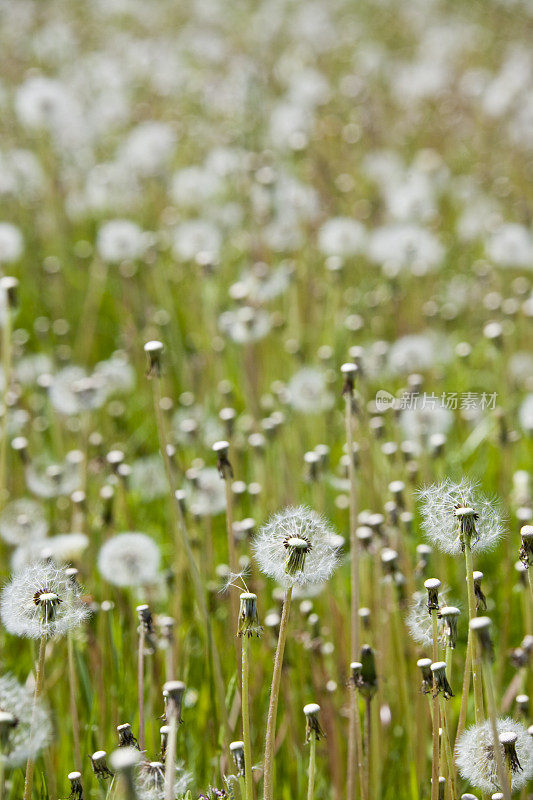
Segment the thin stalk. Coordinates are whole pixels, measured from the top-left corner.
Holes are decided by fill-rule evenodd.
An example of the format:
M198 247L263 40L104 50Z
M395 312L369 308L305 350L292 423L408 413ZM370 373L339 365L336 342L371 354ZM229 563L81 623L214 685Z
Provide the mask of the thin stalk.
M530 590L531 600L533 603L533 571L530 566L527 570L529 586Z
M273 800L273 775L275 734L277 710L280 685L284 652L287 636L292 594L292 587L288 587L285 592L277 646L276 650L267 720L267 727L265 741L264 766L264 779L263 794L264 800Z
M246 634L241 638L242 646L241 660L242 682L242 693L241 704L245 767L245 794L246 800L253 800L253 786L252 769L251 746L249 709L249 638Z
M467 643L462 689L461 704L457 730L456 735L456 741L458 740L464 731L466 724L467 708L470 685L471 665L471 641L470 630L469 628Z
M445 698L440 695L440 711L442 726L442 732L444 748L448 771L448 775L451 786L451 794L454 799L458 797L454 764L450 739Z
M139 749L144 752L145 746L145 718L144 695L144 663L145 633L144 626L141 622L139 628L138 655L138 698L139 720L139 728L138 735Z
M0 459L0 507L1 509L7 496L6 475L7 441L8 407L7 400L10 386L11 376L11 352L12 330L12 315L9 306L9 301L7 304L3 328L2 345L2 365L4 376L3 407L3 412L1 420Z
M493 751L495 756L498 778L505 800L511 800L511 792L506 770L497 728L497 712L494 688L494 684L490 662L486 660L484 665L483 674L487 704L487 708L493 739Z
M175 554L176 566L179 570L180 560L179 556L182 546L185 553L198 607L205 625L209 652L215 685L218 716L224 726L225 738L225 748L228 749L230 734L230 728L225 699L225 692L219 656L214 638L204 590L196 562L193 553L185 521L179 501L176 496L176 486L167 449L167 441L163 416L160 402L161 396L160 377L155 375L152 382L153 388L153 401L161 453L170 490L175 518Z
M475 719L476 724L480 724L484 718L483 696L481 672L481 663L478 652L479 648L476 638L469 630L469 637L472 667L472 676L474 693ZM465 542L464 550L465 554L465 561L466 577L468 597L469 622L476 617L476 608L472 558L472 551L469 543Z
M439 699L436 687L435 677L433 677L433 683L432 744L432 757L431 800L438 800L438 792L439 788L438 784L439 774ZM433 662L438 661L438 633L437 610L432 610L431 614L432 620L432 654Z
M169 729L167 741L165 760L165 800L174 800L174 778L176 758L177 730L178 726L178 722L176 714L172 714L169 721Z
M0 750L0 800L4 800L5 780L5 763L3 754Z
M312 734L309 744L309 764L308 783L307 800L314 800L314 791L316 768L316 736Z
M351 661L357 661L360 647L359 633L359 547L356 534L357 522L357 504L355 470L353 458L352 396L348 392L345 396L345 423L348 460L348 471L350 486L350 494L349 509L351 570L350 575L350 657ZM357 724L358 716L356 698L350 708L349 727L347 777L347 794L348 800L354 800L356 788L356 756L360 743L360 736L357 731Z
M224 479L226 514L226 521L228 548L229 564L232 574L238 574L238 564L233 527L233 508L232 477L229 469L225 471ZM239 609L238 596L236 592L230 592L230 630L237 630ZM236 649L237 665L239 660L239 652L238 640L235 644Z
M67 638L68 658L69 680L70 710L74 748L75 762L76 768L81 774L82 768L79 720L76 700L77 690L77 685L74 658L74 642L71 634L69 633Z
M44 665L46 650L46 637L40 639L38 659L35 676L35 686L31 725L30 726L30 738L33 734L33 730L35 722L35 713L36 703L41 694L43 685L44 675ZM30 800L32 792L35 763L33 759L28 759L26 767L24 793L23 800Z
M371 785L370 781L372 760L371 746L372 740L372 714L371 697L365 697L365 769L366 797L371 798Z

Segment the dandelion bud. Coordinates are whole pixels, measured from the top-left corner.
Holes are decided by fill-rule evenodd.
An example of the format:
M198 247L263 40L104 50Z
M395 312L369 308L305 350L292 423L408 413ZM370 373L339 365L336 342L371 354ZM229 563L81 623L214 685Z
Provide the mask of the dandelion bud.
M119 747L133 747L138 749L138 743L133 734L130 723L124 723L117 726L117 731L119 739Z
M237 770L238 775L244 776L245 772L244 741L235 741L230 743L229 747Z
M360 690L363 695L370 699L377 689L377 676L374 652L371 646L366 644L361 649L361 661L362 667L360 679Z
M520 714L527 718L529 717L529 696L525 694L519 694L516 698L516 702L518 710L519 710Z
M320 706L315 703L311 703L304 706L303 710L306 717L306 744L310 741L312 737L315 737L317 741L324 737L325 735L319 724L318 717L320 710Z
M520 533L521 535L521 545L519 551L519 558L527 569L533 564L533 525L524 525L521 529Z
M16 308L18 304L18 291L19 283L18 279L12 276L3 276L0 280L0 290L5 296L8 308L12 310Z
M240 604L238 626L238 637L246 636L251 637L255 635L259 637L262 629L259 624L257 605L257 594L246 592L240 594Z
M342 375L344 379L344 383L342 393L344 395L346 394L353 395L354 389L354 385L355 377L358 371L358 366L354 363L344 363L340 369Z
M446 637L446 646L452 649L456 647L458 628L458 618L460 614L460 610L456 607L450 606L444 606L440 611L440 616L444 622L444 629Z
M81 780L81 773L77 771L74 771L69 773L67 777L70 782L71 788L71 792L68 800L83 800L83 790Z
M516 750L516 745L518 738L518 734L514 731L505 731L499 734L499 740L504 750L504 755L508 771L512 773L524 771L518 758Z
M441 586L441 581L435 578L431 578L424 581L424 586L427 590L428 596L427 608L430 615L434 610L439 611L439 606L438 593Z
M163 346L162 342L155 340L151 340L144 345L144 350L148 357L148 364L147 377L160 377L161 373L161 357L163 350Z
M486 602L486 598L481 588L481 582L484 576L482 571L474 571L473 574L474 587L474 591L476 599L476 610L483 609L481 610L486 610L487 606Z
M477 617L470 621L470 628L477 636L480 644L482 657L490 661L492 661L494 657L494 651L490 631L491 625L492 623L490 618L485 616L486 617Z
M167 721L173 718L176 718L178 723L182 723L181 714L183 697L186 687L182 681L169 681L164 684L163 693L165 700L165 713Z
M230 462L228 458L229 448L229 442L221 440L214 443L212 447L213 451L217 456L217 468L221 478L225 479L233 477L233 470Z
M427 694L432 691L433 679L431 668L431 659L427 658L422 658L417 661L417 665L421 671L422 676L421 691L422 693Z
M106 751L100 750L90 755L93 771L97 778L102 780L112 776L113 773L108 769L106 758Z
M454 696L450 685L448 682L446 674L446 662L435 662L431 664L431 670L433 674L435 688L435 692L434 696L442 692L446 700Z

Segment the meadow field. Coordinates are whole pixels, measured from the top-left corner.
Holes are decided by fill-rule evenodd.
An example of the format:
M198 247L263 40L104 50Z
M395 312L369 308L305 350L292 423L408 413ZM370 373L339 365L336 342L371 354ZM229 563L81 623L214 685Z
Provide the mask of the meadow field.
M533 797L533 4L520 0L0 0L0 800L483 800Z

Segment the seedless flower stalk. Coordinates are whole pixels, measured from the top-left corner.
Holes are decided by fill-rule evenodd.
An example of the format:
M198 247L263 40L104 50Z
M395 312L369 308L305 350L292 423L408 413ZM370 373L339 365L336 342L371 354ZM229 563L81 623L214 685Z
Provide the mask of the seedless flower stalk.
M43 635L40 640L39 645L39 651L36 668L35 675L34 706L35 711L35 705L42 692L44 677L44 666L46 651L46 639ZM23 800L30 800L32 792L35 763L34 759L29 758L27 764L26 769ZM29 731L33 730L34 724L34 713L32 716L32 722Z
M323 732L320 727L318 719L318 715L320 711L320 706L315 703L305 705L303 710L306 717L306 742L309 743L309 760L308 783L307 800L314 800L314 792L316 768L316 742L323 736Z
M228 457L229 445L228 441L219 441L214 443L213 450L217 456L217 467L221 478L224 482L226 513L226 521L229 563L230 569L233 574L237 574L238 570L237 554L235 546L235 542L233 526L233 500L232 489L233 469ZM237 627L238 607L236 593L230 592L231 629L235 630Z
M505 768L504 761L501 749L497 724L497 712L492 669L493 649L490 632L492 621L487 617L478 617L470 622L470 629L472 633L472 640L479 649L484 668L483 673L489 720L493 739L493 749L500 788L504 795L505 800L511 800L511 791Z
M253 800L253 787L250 728L249 699L249 640L255 634L259 637L260 631L257 608L257 597L254 593L245 592L240 594L240 602L238 634L241 639L242 650L241 655L242 690L241 705L245 770L244 768L245 790L246 800Z
M357 366L352 363L346 363L341 366L341 372L344 377L343 393L345 401L345 425L348 462L348 474L350 487L349 504L350 538L350 563L351 567L350 578L350 659L355 662L358 657L359 650L359 547L356 534L357 526L357 503L355 469L353 458L353 422L354 400L354 382ZM360 734L358 722L357 695L353 693L350 706L348 751L347 796L350 800L354 799L356 786L355 774L356 755Z
M178 497L167 447L167 440L161 405L161 389L160 385L161 371L161 357L163 349L162 343L157 341L151 341L146 343L144 348L149 360L148 376L152 378L153 394L153 401L161 453L163 460L167 479L172 497L172 505L175 516L176 539L175 544L177 576L179 572L179 561L180 543L185 551L187 561L195 592L197 605L206 627L209 654L212 664L218 713L225 730L226 745L229 744L230 725L225 700L225 693L221 668L202 582L192 550L186 524Z
M181 713L182 701L185 690L185 684L181 681L171 681L164 684L164 694L166 702L165 711L166 718L169 729L168 734L165 753L165 800L174 800L175 795L174 791L175 775L177 732L178 726L181 721Z
M438 800L439 780L439 701L435 674L433 671L433 703L432 722L433 726L432 731L432 767L431 790L431 800ZM438 591L442 583L437 578L432 578L425 581L424 585L428 592L428 610L432 619L432 658L434 663L438 661Z

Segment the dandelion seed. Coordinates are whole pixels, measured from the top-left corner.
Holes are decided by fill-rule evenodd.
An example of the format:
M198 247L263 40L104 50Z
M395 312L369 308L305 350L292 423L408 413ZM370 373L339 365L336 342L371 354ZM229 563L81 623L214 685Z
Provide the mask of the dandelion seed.
M435 484L420 490L419 495L421 500L422 526L430 542L446 553L458 556L464 549L464 537L468 535L472 552L483 552L494 547L504 532L504 525L502 516L496 501L488 499L477 491L477 485L465 478L456 484L447 479L440 484Z
M3 589L0 599L0 614L3 624L10 633L23 637L38 638L61 636L81 625L89 614L89 610L74 590L71 582L64 571L47 562L31 565L15 575L9 584Z
M253 549L260 568L264 573L286 586L304 586L323 582L331 575L338 563L338 549L333 539L335 532L324 518L305 506L290 507L274 515L260 530L253 540Z

